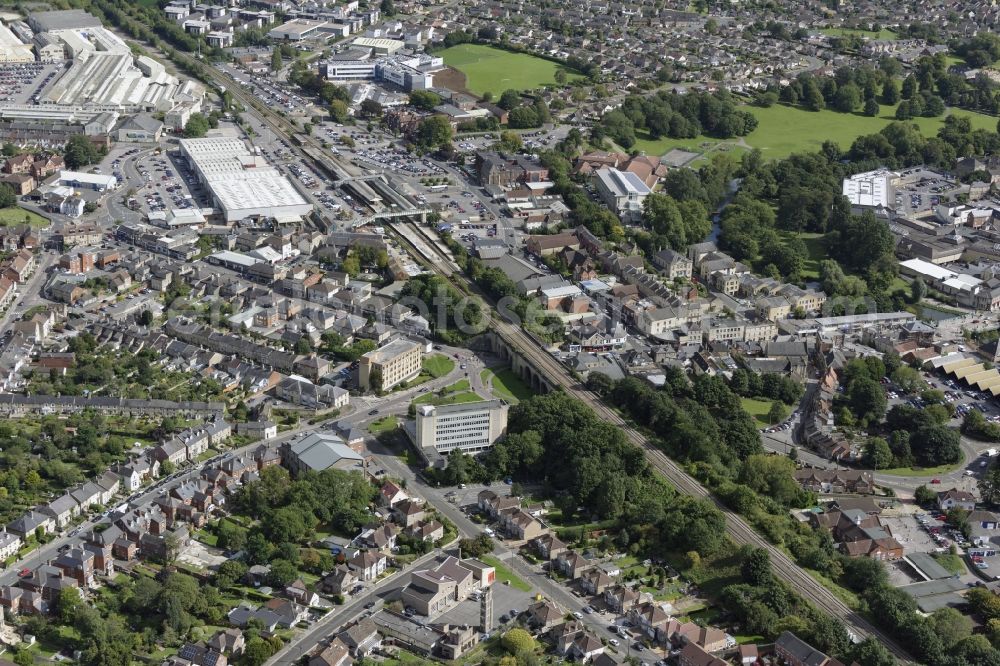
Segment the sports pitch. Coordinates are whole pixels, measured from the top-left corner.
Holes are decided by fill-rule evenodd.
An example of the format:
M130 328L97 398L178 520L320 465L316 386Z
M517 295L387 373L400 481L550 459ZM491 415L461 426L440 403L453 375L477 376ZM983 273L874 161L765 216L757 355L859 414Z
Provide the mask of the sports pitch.
M566 70L569 81L582 76L552 61L527 54L514 53L493 47L475 44L461 44L439 52L446 64L464 73L467 79L466 88L473 93L480 94L491 92L496 98L506 89L528 90L555 83L555 72L560 69Z

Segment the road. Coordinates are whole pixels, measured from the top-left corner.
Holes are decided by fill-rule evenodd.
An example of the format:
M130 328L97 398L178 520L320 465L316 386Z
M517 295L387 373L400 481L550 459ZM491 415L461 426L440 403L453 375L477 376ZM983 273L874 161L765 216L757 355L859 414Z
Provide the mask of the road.
M20 286L14 301L0 319L0 331L6 331L10 323L31 308L44 302L40 297L40 292L48 276L47 271L55 262L58 255L53 251L43 251L40 255L36 255L36 268L25 284Z
M898 643L851 609L794 562L781 550L756 533L742 518L713 497L707 489L689 475L595 396L577 383L565 369L520 328L500 319L494 319L494 330L506 343L518 350L552 382L589 406L602 418L619 426L634 444L641 448L653 468L660 472L681 492L713 501L725 515L728 533L737 543L754 545L769 551L774 573L822 610L842 620L859 637L876 636L899 658L908 660L909 656ZM294 134L300 136L296 127L244 91L230 78L209 67L207 72L249 109L254 109L277 134L289 137ZM302 141L324 154L327 159L341 168L346 175L357 175L358 169L328 152L312 137L302 137ZM453 277L452 271L442 267L446 263L430 261L431 269L448 279ZM459 276L466 289L482 294L475 286ZM304 153L296 149L306 160Z
M699 482L692 477L595 395L580 385L541 345L518 326L494 315L491 329L510 347L516 350L553 384L587 405L602 419L618 426L634 444L642 449L650 465L659 472L680 492L712 502L725 516L728 534L737 544L748 544L765 550L769 553L774 574L823 611L841 620L857 637L876 636L897 658L909 662L909 655L896 641L853 610L799 566L783 551L763 538L740 516L717 499ZM449 269L443 259L428 262L429 268L447 279L460 282L465 289L481 296L488 304L491 300L463 276L457 275Z
M439 555L439 551L435 550L416 559L406 570L399 571L381 580L373 587L350 603L337 607L315 623L311 628L295 637L266 662L273 666L292 666L298 663L301 657L311 652L326 640L331 638L340 626L351 621L365 611L365 607L379 593L400 587L411 571L429 562Z
M0 573L0 585L13 585L17 579L17 573L23 568L34 569L57 556L60 549L65 546L77 546L83 543L85 534L97 525L111 522L108 518L99 515L95 518L89 518L78 524L72 526L51 541L34 550L25 557L12 564ZM132 495L128 501L131 508L147 504L170 489L188 480L198 477L203 469L211 465L209 460L201 464L187 467L169 477L164 478ZM322 424L305 425L284 432L276 438L266 443L277 446L299 434L322 428ZM240 455L258 447L263 442L257 441L242 448L226 451L225 455Z

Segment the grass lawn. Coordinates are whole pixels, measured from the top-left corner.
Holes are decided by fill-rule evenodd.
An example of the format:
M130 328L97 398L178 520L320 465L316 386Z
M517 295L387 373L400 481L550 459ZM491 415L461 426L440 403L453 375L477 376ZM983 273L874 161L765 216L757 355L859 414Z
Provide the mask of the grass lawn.
M0 209L0 226L9 226L27 223L33 228L43 228L51 225L49 220L33 212L17 207Z
M751 106L744 107L758 119L759 127L742 139L749 147L762 149L765 159L781 159L795 152L811 152L819 150L824 140L832 140L846 151L858 136L876 133L895 119L895 106L882 106L879 117L869 117L858 113L846 114L830 110L815 112L780 104L767 108ZM715 151L726 150L737 159L746 149L739 145L740 139L721 140L716 138L701 136L691 139L662 138L655 141L643 132L637 132L637 140L633 148L651 155L662 155L675 147L706 155L690 164L694 166ZM970 118L974 129L996 130L997 117L952 108L948 113ZM917 118L912 120L926 137L935 135L945 119L941 116L936 118Z
M937 563L950 572L954 574L964 574L968 571L960 555L954 554L938 554L933 556Z
M848 28L824 28L818 31L825 35L840 36L847 36L856 35L872 39L883 40L893 40L898 38L897 32L884 28L877 32L868 30Z
M532 397L534 393L524 381L510 369L504 369L494 374L489 370L484 370L482 376L485 384L488 372L492 374L492 388L493 392L496 396L513 404Z
M368 427L369 432L373 435L378 435L388 431L395 430L398 426L398 420L396 416L390 415L371 423Z
M196 539L208 546L212 547L216 547L218 543L218 537L212 532L205 529L200 529L195 534Z
M767 159L780 159L794 152L819 150L824 140L833 140L845 151L858 136L875 133L895 120L895 107L883 106L879 117L870 117L859 114L845 114L830 110L814 112L781 104L777 104L769 108L752 106L747 108L759 121L758 128L745 138L748 144L761 149ZM988 129L995 132L997 119L991 116L960 110L950 110L952 114L970 117L974 129ZM945 119L941 116L936 118L919 118L912 120L925 136L934 136Z
M820 274L820 262L829 256L823 244L823 234L811 232L803 232L797 235L803 242L808 252L808 254L803 266L802 277L807 280L815 280L819 278ZM787 231L779 231L779 236L786 241L795 235L795 232Z
M762 426L766 426L770 425L767 417L773 402L743 397L741 401L744 410L754 417L758 424Z
M962 462L957 464L936 466L932 467L907 467L882 470L877 470L880 474L904 476L930 477L951 472L962 466Z
M515 575L511 569L510 569L495 557L487 555L479 559L489 565L494 567L496 571L496 580L500 583L506 583L509 581L510 586L525 592L530 592L532 587Z
M454 369L455 362L447 356L443 354L434 354L423 359L421 363L422 370L433 378L437 378L445 376Z
M448 393L443 396L433 393L428 393L421 396L414 400L411 404L416 405L428 404L433 405L446 405L450 404L475 402L484 400L478 394L468 391L460 391L458 392Z
M521 91L538 88L546 84L555 84L555 71L562 69L567 72L569 80L581 78L581 75L554 62L528 54L515 53L488 46L473 44L462 44L440 51L446 65L453 67L466 75L467 81L466 86L469 91L480 94L490 91L497 97L505 90L512 89Z

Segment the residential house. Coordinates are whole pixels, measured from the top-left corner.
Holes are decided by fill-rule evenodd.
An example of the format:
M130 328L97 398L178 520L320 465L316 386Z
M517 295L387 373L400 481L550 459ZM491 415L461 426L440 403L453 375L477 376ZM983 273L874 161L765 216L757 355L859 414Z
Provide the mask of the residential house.
M547 631L561 622L565 615L563 611L553 603L547 600L541 600L530 605L526 610L524 617L525 623L535 631L541 633Z
M727 662L713 655L694 643L688 643L683 647L678 656L678 664L681 666L729 666Z
M555 559L560 555L567 550L567 545L551 533L547 533L534 538L530 543L531 547L540 558L551 561Z
M382 553L370 551L361 551L348 560L348 565L358 578L363 581L370 581L374 580L384 572L388 565L388 558Z
M49 504L40 507L40 511L50 516L54 521L57 529L64 529L74 518L80 514L80 506L76 499L75 500L69 492L51 501Z
M339 565L331 572L324 577L320 583L320 588L322 592L326 594L347 596L354 588L357 584L358 580L351 568L346 565Z
M367 656L380 647L381 640L377 627L371 618L365 618L339 632L337 637L349 650L352 657L359 658Z
M954 508L961 508L971 512L975 509L976 500L974 496L967 491L955 489L945 490L937 494L937 503L940 510L945 511Z

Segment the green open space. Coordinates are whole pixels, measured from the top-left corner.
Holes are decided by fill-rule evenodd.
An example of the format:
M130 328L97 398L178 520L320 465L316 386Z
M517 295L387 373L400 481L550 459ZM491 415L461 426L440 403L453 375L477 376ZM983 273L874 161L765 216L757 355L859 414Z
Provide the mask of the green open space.
M816 112L780 104L767 108L751 106L744 107L758 119L759 127L745 137L725 140L704 136L689 139L661 138L655 140L639 130L633 149L652 155L662 155L675 148L708 155L724 149L738 158L746 149L742 143L762 151L766 159L781 159L795 152L810 152L819 150L824 141L832 140L846 151L858 136L876 133L895 120L895 106L882 106L880 116L871 117L858 113L847 114L827 109ZM970 118L974 129L996 130L997 118L989 115L951 108L947 113ZM931 118L916 118L911 120L925 136L934 136L943 124L945 116ZM691 166L696 166L700 159L693 162Z
M43 228L50 225L50 221L38 214L19 207L8 208L0 209L0 226L15 226L21 224L27 224L34 228Z
M460 391L443 394L433 393L425 394L414 400L411 404L416 405L446 405L450 404L475 402L483 400L478 394L470 391Z
M961 575L967 573L967 569L962 557L956 554L936 554L932 556L940 565L952 574Z
M960 462L955 464L935 466L933 467L905 467L882 470L878 470L878 474L883 474L897 476L931 477L952 472L961 467L963 463Z
M765 426L770 425L768 421L768 414L771 408L773 402L744 397L740 399L744 410L754 417L758 424Z
M512 587L527 592L531 591L531 586L520 578L508 567L495 557L487 555L480 558L484 563L495 568L496 572L496 581L502 584L508 584Z
M445 64L462 72L467 78L466 88L470 91L479 94L490 92L497 97L506 89L529 90L555 83L555 74L558 69L566 70L568 80L581 78L580 74L557 63L533 55L522 53L515 53L489 46L474 44L461 44L441 51Z
M818 279L820 275L820 262L828 257L826 249L823 243L823 234L811 232L801 232L797 233L792 231L783 230L778 232L780 237L787 242L791 238L796 235L801 239L807 250L807 256L801 274L804 279Z
M454 369L455 362L447 356L443 354L436 354L425 357L421 362L422 370L433 378L438 378L446 375Z
M528 385L508 367L497 372L488 369L482 370L481 377L484 384L491 380L493 394L497 397L513 404L529 398L534 394Z
M758 128L746 137L747 144L762 149L767 159L779 159L796 152L818 150L824 141L832 140L846 151L858 136L876 133L895 120L895 106L883 106L879 116L871 117L856 113L841 113L833 110L809 111L802 108L777 104L768 108L747 107L759 121ZM997 119L989 115L954 109L949 113L970 118L974 129L996 129ZM916 118L912 120L925 136L933 136L943 124L945 115L934 118Z
M390 415L371 423L368 427L368 429L371 434L376 436L388 431L395 430L398 426L398 420L396 416Z
M891 30L884 28L878 31L874 31L854 28L824 28L818 31L825 35L838 36L850 36L855 35L872 39L883 40L893 40L898 38L898 34Z

